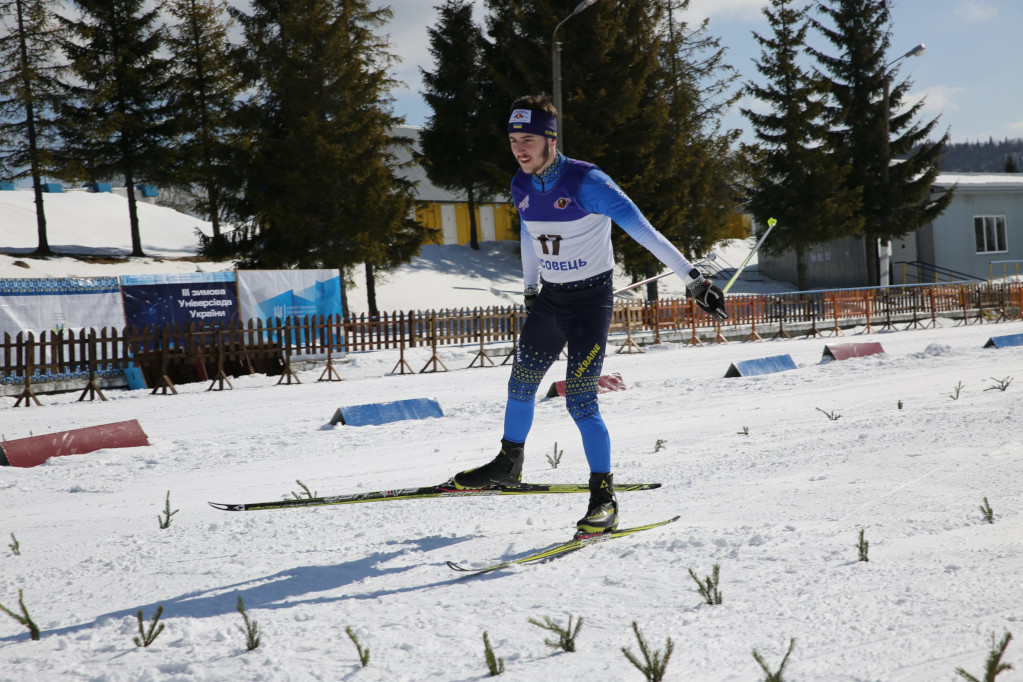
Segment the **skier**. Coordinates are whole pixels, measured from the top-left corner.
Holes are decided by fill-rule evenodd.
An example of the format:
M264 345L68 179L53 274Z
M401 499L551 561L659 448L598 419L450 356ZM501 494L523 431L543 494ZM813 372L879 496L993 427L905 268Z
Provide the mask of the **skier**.
M723 294L650 224L639 209L608 175L592 164L568 158L556 149L558 113L547 95L531 95L514 101L508 127L511 150L520 167L511 182L512 197L521 219L521 255L524 284L524 302L528 316L521 331L510 377L500 452L489 464L456 474L451 482L459 489L517 485L521 480L525 441L533 421L536 390L567 342L568 360L566 383L567 409L579 429L590 470L588 509L577 525L578 534L595 534L614 531L618 523L618 508L612 481L609 433L598 409L597 390L613 308L613 256L611 238L612 220L681 278L702 308L720 319L727 319Z

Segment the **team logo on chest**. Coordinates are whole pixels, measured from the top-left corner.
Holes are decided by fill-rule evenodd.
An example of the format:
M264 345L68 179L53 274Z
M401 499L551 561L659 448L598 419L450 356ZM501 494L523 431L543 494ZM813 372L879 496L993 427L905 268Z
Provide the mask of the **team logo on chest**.
M572 202L571 198L566 197L563 197L556 199L553 205L555 209L564 209L568 207Z
M518 205L518 211L522 212L529 208L529 195L527 194Z

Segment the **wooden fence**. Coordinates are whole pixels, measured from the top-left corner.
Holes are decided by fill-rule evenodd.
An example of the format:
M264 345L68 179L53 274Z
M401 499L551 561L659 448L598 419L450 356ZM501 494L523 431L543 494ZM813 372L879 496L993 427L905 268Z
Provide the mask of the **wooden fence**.
M423 372L444 365L437 354L438 347L478 344L479 350L472 363L493 364L486 347L501 343L514 345L526 314L521 306L383 313L377 316L316 316L202 328L196 325L114 329L53 330L40 333L4 334L0 342L0 384L24 386L15 405L37 403L34 386L48 386L47 390L66 390L67 382L86 382L79 400L103 396L99 380L132 372L153 392L176 393L174 381L211 381L210 390L231 386L228 377L257 372L282 376L279 382L299 381L291 369L292 360L327 360L321 380L340 380L332 361L339 353L429 347L434 351ZM903 324L908 328L935 324L937 316L952 317L965 324L1018 319L1023 305L1023 285L982 283L768 294L733 294L728 297L729 320L725 326L701 311L689 297L614 304L611 334L625 334L631 346L633 334L652 333L656 341L668 330L721 341L726 333L756 340L763 329L772 328L777 336L799 327L807 334L839 333L841 328L864 323L868 331ZM411 372L403 354L394 372Z

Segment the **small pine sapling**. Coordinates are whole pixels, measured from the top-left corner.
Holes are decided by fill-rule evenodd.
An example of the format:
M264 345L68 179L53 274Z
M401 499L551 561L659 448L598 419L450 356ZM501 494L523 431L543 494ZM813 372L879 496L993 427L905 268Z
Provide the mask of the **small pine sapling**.
M258 648L261 642L261 636L259 627L257 621L250 618L245 608L241 595L238 595L236 610L243 616L244 626L236 626L246 637L246 647L249 652Z
M370 651L368 647L364 648L358 639L353 629L349 625L346 629L346 633L357 649L357 653L360 661L361 667L365 668L368 664L370 660Z
M665 439L657 439L655 443L655 447L654 452L658 452L664 448L667 442Z
M139 610L137 613L139 636L134 637L133 640L137 647L146 647L150 646L164 629L164 624L158 624L163 612L163 606L159 606L153 618L147 631L145 628L143 618L143 611Z
M11 536L12 542L8 545L12 552L14 556L20 556L20 544L12 531Z
M544 623L530 617L528 622L543 629L554 633L558 635L558 640L545 639L544 643L553 648L559 648L564 652L572 652L576 651L576 646L575 641L583 622L581 616L576 622L573 629L572 616L570 615L568 621L567 627L563 627L558 623L549 617L544 617Z
M557 442L554 442L553 454L546 456L549 463L552 469L557 469L560 463L563 454L563 450L559 450Z
M1002 379L997 379L992 376L992 380L996 382L995 384L985 389L985 391L992 390L998 390L1002 392L1006 391L1012 381L1012 377L1006 377Z
M643 663L627 648L623 647L622 651L626 658L639 670L645 675L647 682L662 682L668 662L673 651L673 643L670 637L666 639L666 647L663 655L658 651L651 651L639 629L637 623L633 620L632 627L638 642L643 659Z
M762 656L754 649L752 654L757 663L759 664L767 676L764 682L784 682L782 675L790 655L793 649L795 640L791 637L788 649L777 671L772 673L767 666Z
M31 618L24 603L23 594L23 590L19 589L19 606L21 610L21 614L16 614L6 607L0 604L0 611L2 611L29 629L31 640L38 641L40 638L40 631L38 627Z
M489 640L488 634L485 630L483 634L483 639L485 647L485 658L491 676L496 676L505 672L505 668L504 659L497 658L493 650Z
M1001 662L1002 657L1012 637L1011 633L1006 632L1001 641L997 645L995 642L995 635L992 633L992 647L986 662L985 674L983 679L979 679L968 673L962 668L957 668L955 672L961 677L969 682L995 682L996 677L1003 672L1013 669L1011 664Z
M180 510L171 511L169 499L170 495L170 491L168 489L165 501L164 517L158 517L158 521L160 529L165 529L169 527L171 523L171 517Z
M960 380L953 389L953 393L949 397L954 400L958 400L960 396L961 391L963 387L963 384Z
M859 538L856 546L858 551L858 560L862 562L869 562L868 554L869 546L869 542L865 540L865 530L861 528L859 532Z
M989 524L993 524L994 518L993 510L990 505L987 498L985 496L983 499L983 504L979 508L982 513L984 518Z
M837 421L842 415L836 414L833 410L832 412L828 412L818 407L817 406L816 410L821 412L827 416L831 421Z
M303 493L301 495L293 490L292 493L294 499L311 499L316 496L316 492L311 492L309 488L300 480L296 480L296 483L303 489Z
M722 596L718 588L719 582L720 564L715 564L712 569L712 575L707 577L704 581L700 580L692 569L689 569L689 573L693 579L697 584L699 591L707 604L712 605L720 605L722 602Z
M737 435L743 435L748 436L749 434L749 427L747 426L743 426L741 431L737 432Z

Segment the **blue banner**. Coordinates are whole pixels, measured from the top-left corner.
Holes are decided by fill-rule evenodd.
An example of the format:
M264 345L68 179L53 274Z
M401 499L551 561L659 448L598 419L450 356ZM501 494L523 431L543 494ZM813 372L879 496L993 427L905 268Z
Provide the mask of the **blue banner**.
M240 320L235 272L228 272L122 276L121 281L125 318L128 326L136 326L177 324L182 327L193 323L205 327L235 324Z

